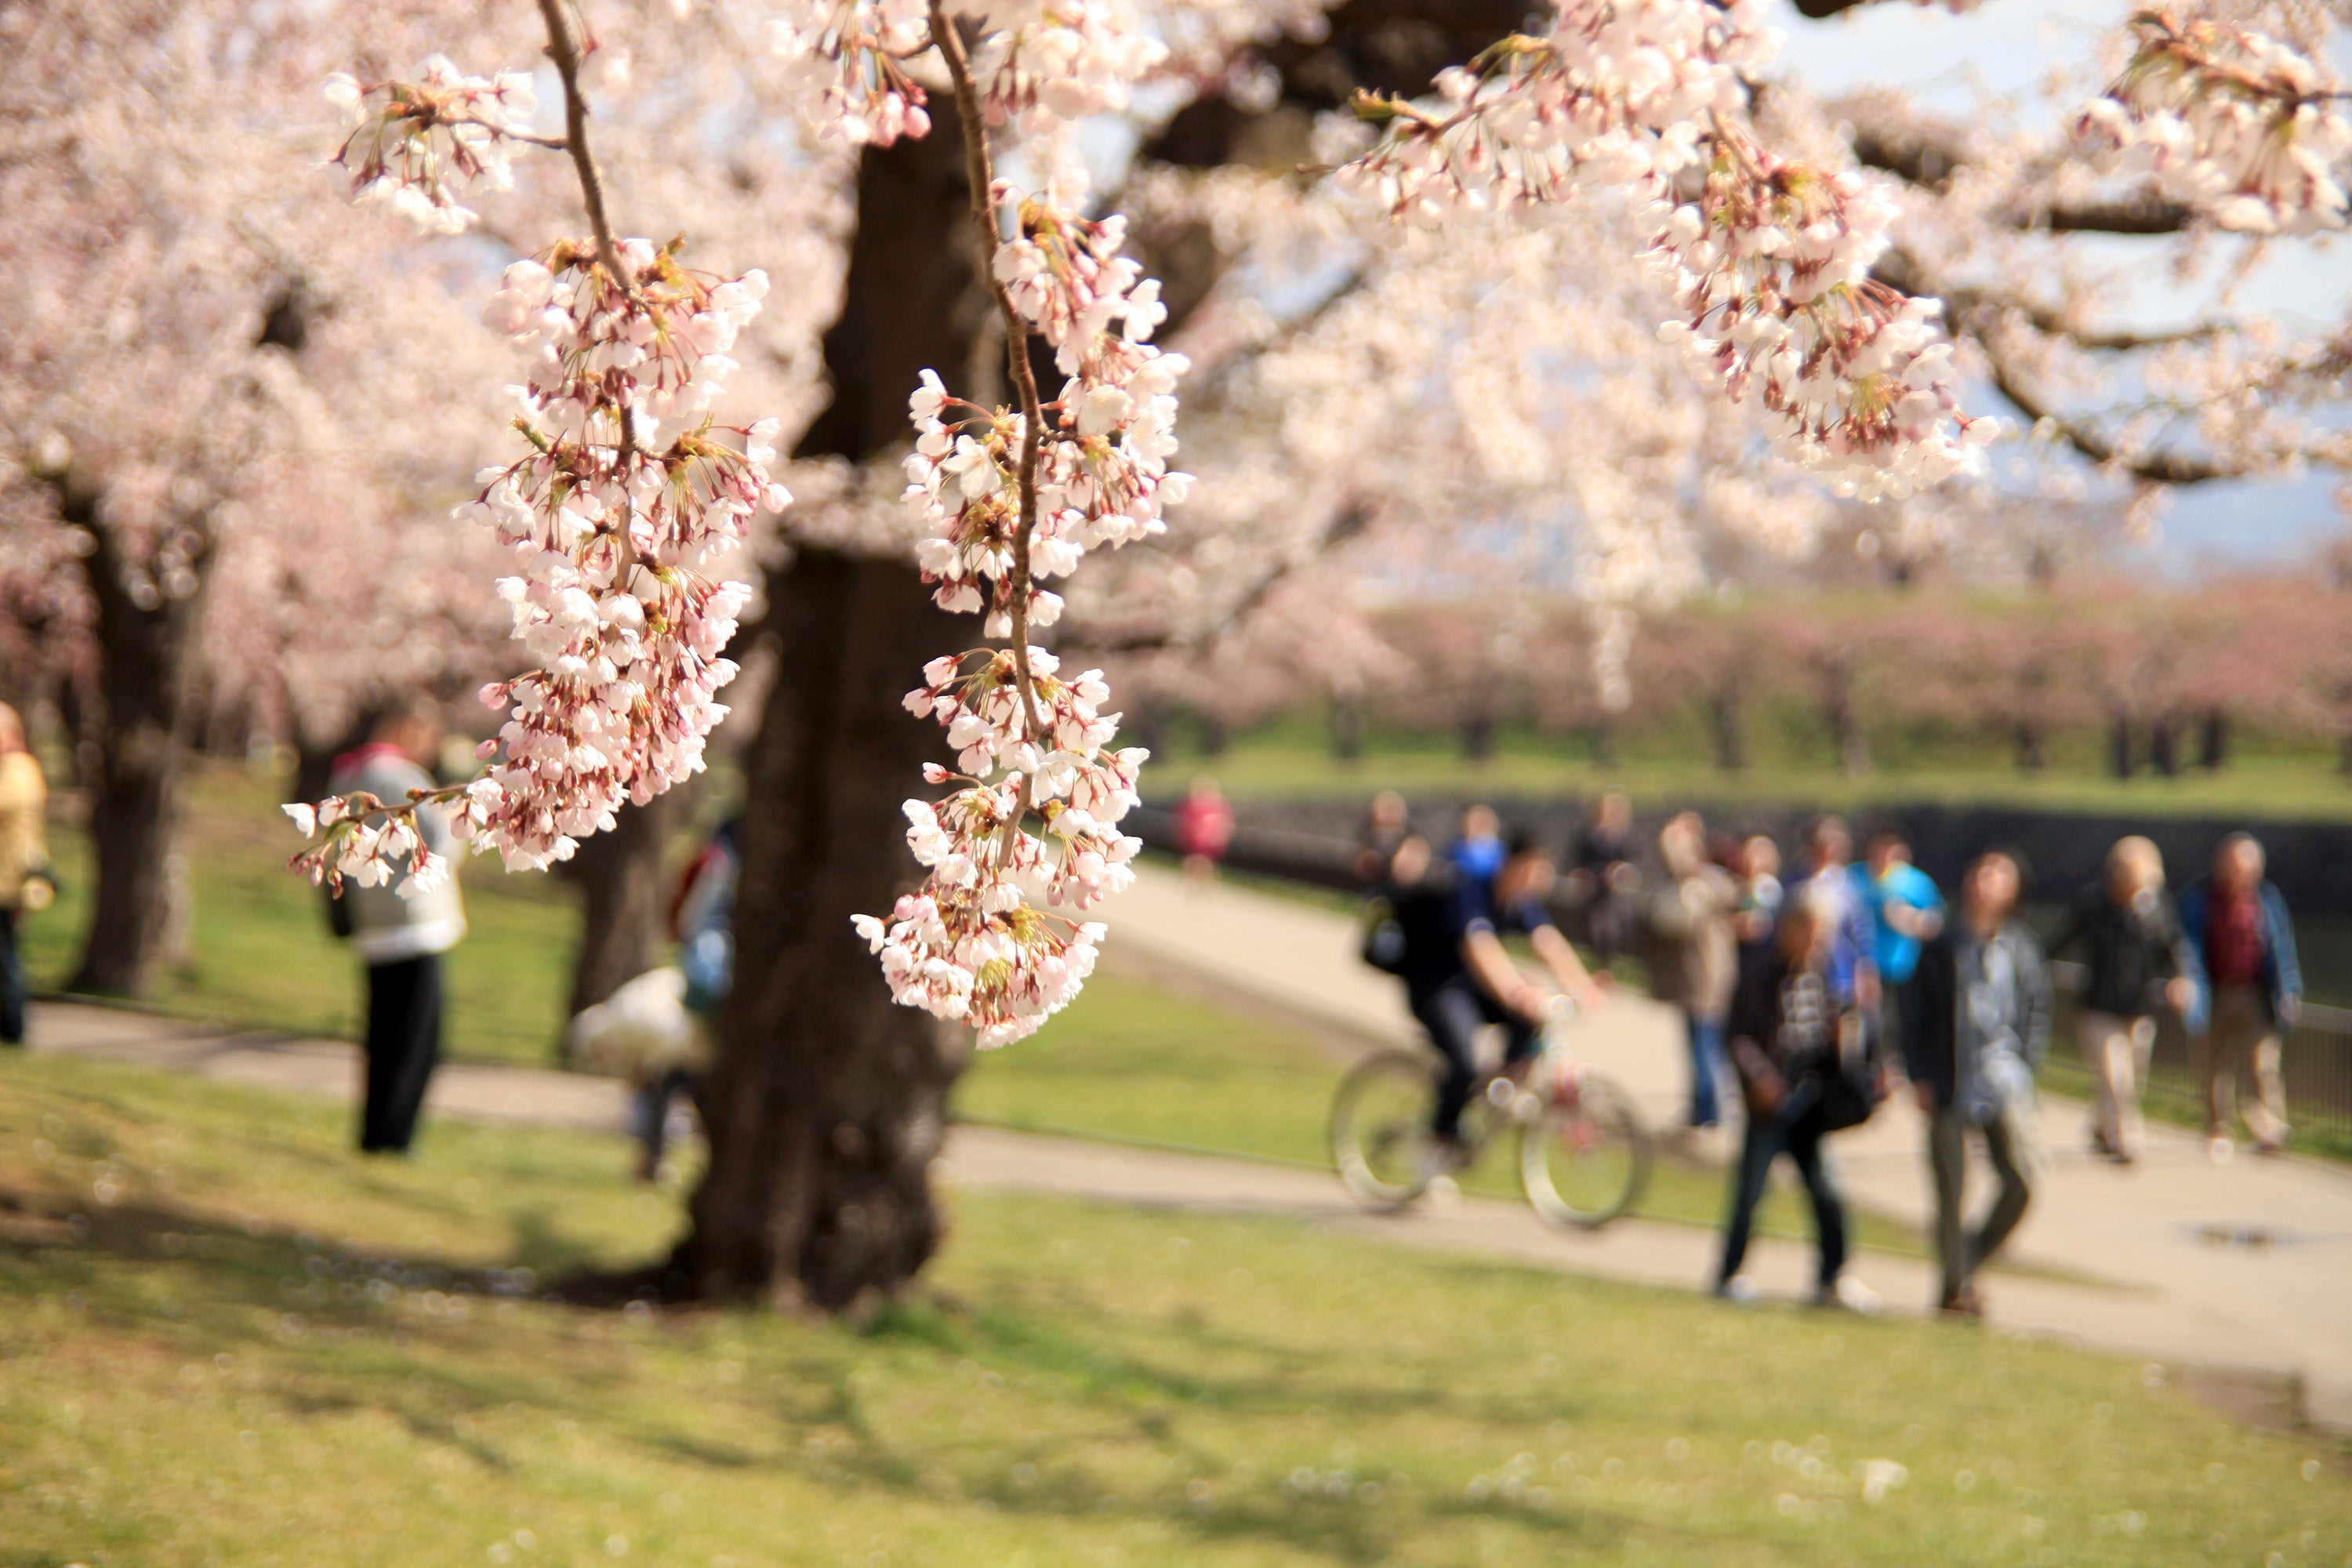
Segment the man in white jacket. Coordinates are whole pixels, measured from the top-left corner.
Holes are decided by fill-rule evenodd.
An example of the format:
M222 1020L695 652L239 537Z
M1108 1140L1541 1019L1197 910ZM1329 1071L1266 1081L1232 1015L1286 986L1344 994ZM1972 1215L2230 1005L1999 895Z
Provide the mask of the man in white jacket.
M440 1048L444 990L440 956L464 937L466 926L457 880L453 875L431 891L407 898L394 891L408 868L403 860L385 882L372 888L347 881L341 895L367 977L366 1094L359 1143L365 1152L407 1152ZM437 707L421 700L392 709L373 724L369 742L335 760L330 789L338 795L363 790L389 805L404 804L412 789L430 789L436 783L427 769L438 752L444 729ZM418 826L431 852L454 860L455 843L446 809L430 805L418 811Z

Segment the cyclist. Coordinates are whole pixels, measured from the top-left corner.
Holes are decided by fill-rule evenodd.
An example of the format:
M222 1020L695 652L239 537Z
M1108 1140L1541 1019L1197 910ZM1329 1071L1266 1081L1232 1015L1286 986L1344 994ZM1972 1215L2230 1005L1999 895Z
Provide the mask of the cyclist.
M1600 1003L1602 990L1551 921L1544 904L1558 878L1550 852L1524 832L1509 839L1503 862L1490 882L1434 868L1426 840L1406 838L1391 863L1390 897L1405 941L1402 970L1411 1010L1447 1064L1431 1122L1437 1163L1460 1163L1460 1119L1476 1079L1475 1039L1483 1025L1500 1024L1507 1032L1506 1071L1521 1067L1533 1054L1550 992L1522 973L1500 941L1504 933L1524 933L1562 992L1589 1006Z

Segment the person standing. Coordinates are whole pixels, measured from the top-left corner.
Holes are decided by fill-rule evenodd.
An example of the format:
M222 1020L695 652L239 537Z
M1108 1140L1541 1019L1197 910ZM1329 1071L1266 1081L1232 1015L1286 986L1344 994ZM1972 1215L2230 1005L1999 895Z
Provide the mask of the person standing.
M1368 805L1358 830L1354 868L1358 882L1367 889L1376 889L1387 880L1389 868L1397 849L1411 832L1410 809L1403 796L1392 789L1377 793Z
M1944 900L1933 879L1912 863L1910 847L1898 832L1880 831L1871 836L1864 862L1850 869L1855 890L1871 920L1874 957L1883 987L1891 1002L1898 1034L1917 1029L1916 989L1910 984L1924 944L1942 930L1945 917Z
M22 916L46 909L53 901L55 887L47 855L46 828L47 789L40 764L28 747L20 716L14 708L0 702L0 1046L21 1046L25 1040L28 987L20 946Z
M1213 778L1203 774L1192 779L1186 795L1174 814L1174 834L1185 874L1197 884L1213 879L1217 867L1230 848L1235 827L1235 814Z
M1941 1266L1939 1308L1947 1316L1982 1318L1986 1304L1974 1277L2009 1237L2029 1206L2044 1163L2037 1129L2033 1074L2046 1053L2053 1012L2047 968L2039 942L2015 913L2022 891L2023 864L2014 853L1996 849L1979 856L1963 879L1958 918L1923 949L1914 978L1917 990L1918 1034L1903 1041L1906 1062L1927 1130L1927 1155L1937 1202L1936 1238ZM1981 1226L1971 1236L1963 1226L1968 1133L1979 1134L2000 1186Z
M1490 889L1508 854L1496 813L1487 805L1473 803L1461 812L1456 837L1446 848L1445 857L1456 874L1465 881L1479 884Z
M1875 1293L1843 1274L1848 1249L1843 1205L1823 1153L1829 1118L1823 1113L1822 1096L1845 1051L1860 1046L1861 1019L1834 984L1832 950L1841 905L1819 886L1810 895L1790 898L1780 912L1771 940L1749 952L1730 1005L1727 1023L1728 1053L1739 1078L1748 1112L1714 1293L1728 1300L1751 1300L1755 1291L1740 1275L1755 1217L1774 1161L1784 1152L1792 1160L1808 1192L1815 1223L1818 1254L1816 1305L1869 1312L1879 1305Z
M1789 883L1784 897L1790 902L1811 896L1820 900L1831 923L1831 973L1832 985L1842 1005L1856 1006L1874 1037L1881 999L1881 984L1875 955L1875 934L1869 913L1849 871L1852 851L1852 835L1842 819L1830 816L1817 820L1809 834L1806 857L1800 876Z
M1630 798L1622 790L1610 789L1598 797L1592 818L1577 840L1571 892L1584 906L1590 938L1597 959L1603 964L1627 950L1632 931L1634 894L1639 877Z
M1786 892L1780 877L1782 862L1778 845L1769 835L1756 834L1741 842L1734 871L1740 895L1733 928L1744 957L1769 940Z
M1704 824L1696 813L1685 811L1671 818L1660 834L1660 847L1665 875L1650 901L1649 922L1656 945L1653 988L1659 1000L1679 1006L1685 1018L1692 1066L1689 1126L1715 1128L1721 1121L1719 1083L1726 1067L1724 1030L1732 993L1738 979L1738 953L1732 921L1741 896L1730 875L1706 858Z
M2097 1095L2088 1136L2094 1152L2125 1166L2136 1161L2144 1142L2144 1126L2139 1101L2156 1037L2158 995L2185 1015L2195 1005L2196 987L2188 977L2196 970L2181 924L2166 887L2161 856L2152 840L2134 835L2118 840L2109 850L2104 879L2082 889L2047 947L2053 958L2080 944L2088 972L2078 1019L2080 1051L2097 1081Z
M2218 1163L2234 1152L2229 1127L2236 1080L2243 1076L2253 1094L2242 1109L2258 1153L2277 1154L2290 1135L2280 1058L2282 1032L2292 1029L2301 1011L2303 986L2292 922L2283 895L2266 878L2263 847L2251 834L2235 833L2217 847L2211 877L2189 889L2182 901L2181 917L2195 989L2189 1030L2198 1044L2207 1101L2209 1152Z
M464 937L466 926L457 880L453 874L431 890L406 898L396 890L407 869L404 858L385 882L370 888L347 880L341 893L352 940L367 973L366 1087L360 1138L362 1152L406 1153L413 1142L423 1102L440 1054L444 1007L443 954ZM389 710L371 727L369 742L334 761L329 789L337 795L363 791L390 805L405 803L411 791L435 787L428 767L437 754L444 730L438 707L419 700ZM417 826L431 854L455 860L457 846L446 807L427 805L417 811Z

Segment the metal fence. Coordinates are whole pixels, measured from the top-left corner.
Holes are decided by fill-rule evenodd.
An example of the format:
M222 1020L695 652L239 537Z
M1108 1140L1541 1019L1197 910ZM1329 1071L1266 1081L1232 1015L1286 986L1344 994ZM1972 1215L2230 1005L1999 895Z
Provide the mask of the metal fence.
M2352 1009L2305 1005L2295 1028L2282 1041L2282 1068L2293 1121L2301 1130L2325 1129L2352 1136ZM2153 1058L2142 1100L2151 1108L2198 1120L2204 1114L2204 1091L2193 1047L2178 1013L2159 1010ZM2062 962L2052 964L2057 993L2057 1024L2048 1067L2054 1087L2088 1093L2093 1070L2081 1055L2076 1018L2078 996L2086 978L2083 964ZM2238 1086L2242 1100L2251 1086Z

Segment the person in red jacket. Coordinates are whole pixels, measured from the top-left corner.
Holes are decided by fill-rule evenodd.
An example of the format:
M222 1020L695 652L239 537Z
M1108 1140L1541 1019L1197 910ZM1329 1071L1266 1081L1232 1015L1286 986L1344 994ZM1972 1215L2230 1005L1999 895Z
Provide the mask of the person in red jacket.
M1174 813L1175 839L1187 876L1202 883L1213 878L1215 868L1229 848L1235 827L1234 812L1212 777L1202 775L1192 778L1186 795Z

